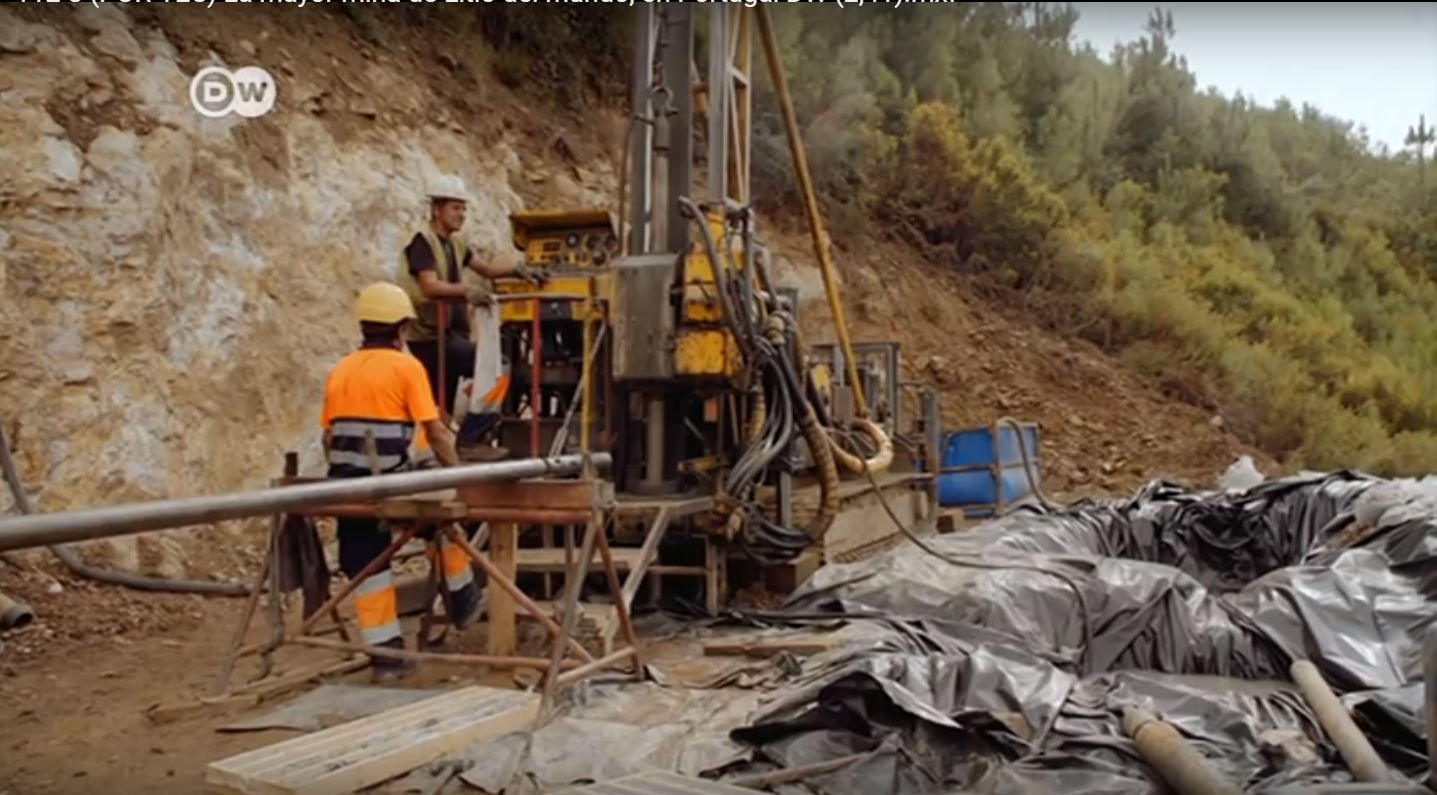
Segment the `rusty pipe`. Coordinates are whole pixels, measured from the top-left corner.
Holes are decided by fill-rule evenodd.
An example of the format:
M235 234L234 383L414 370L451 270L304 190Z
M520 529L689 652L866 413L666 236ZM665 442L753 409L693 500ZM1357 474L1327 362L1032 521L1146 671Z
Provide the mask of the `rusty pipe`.
M1242 789L1222 777L1207 760L1172 727L1144 710L1128 707L1123 710L1123 729L1134 742L1144 761L1156 770L1165 782L1179 795L1242 795Z
M1297 685L1325 733L1337 749L1357 781L1387 783L1393 780L1385 764L1334 693L1316 666L1308 660L1296 660L1290 668L1290 676Z
M575 474L583 467L583 455L572 455L488 463L277 487L234 494L164 500L102 508L30 516L0 520L0 552L12 550L129 535L158 530L294 511L303 508L391 498L485 482ZM602 469L612 465L609 453L592 454L593 463Z
M33 610L26 604L10 597L0 592L0 631L5 631L23 628L29 625L35 618Z

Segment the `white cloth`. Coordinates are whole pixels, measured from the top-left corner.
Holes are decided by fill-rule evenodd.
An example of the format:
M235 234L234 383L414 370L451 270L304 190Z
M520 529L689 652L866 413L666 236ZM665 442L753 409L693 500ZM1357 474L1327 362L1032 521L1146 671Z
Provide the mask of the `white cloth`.
M473 379L466 413L485 414L499 412L502 395L492 404L484 400L489 396L501 379L509 375L502 355L499 311L497 305L474 307L471 326L476 348L476 356Z

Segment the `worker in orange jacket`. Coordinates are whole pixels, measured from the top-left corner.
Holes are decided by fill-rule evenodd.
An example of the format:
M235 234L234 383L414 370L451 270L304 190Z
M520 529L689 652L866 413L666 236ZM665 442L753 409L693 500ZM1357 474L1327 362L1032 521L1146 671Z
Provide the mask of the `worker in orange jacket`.
M369 285L359 295L355 313L363 339L359 349L345 356L328 375L321 418L329 478L352 478L413 469L415 452L431 449L440 466L454 466L457 462L453 436L441 419L424 365L405 350L406 332L416 316L412 302L400 286L383 282ZM355 610L364 644L404 650L392 568L386 563L355 590ZM430 563L442 565L452 623L462 630L480 615L480 598L469 558L454 544L444 544L441 555L429 544ZM338 526L340 569L352 580L390 545L390 533L375 519L339 519ZM412 670L414 664L375 656L370 663L376 682L396 680Z

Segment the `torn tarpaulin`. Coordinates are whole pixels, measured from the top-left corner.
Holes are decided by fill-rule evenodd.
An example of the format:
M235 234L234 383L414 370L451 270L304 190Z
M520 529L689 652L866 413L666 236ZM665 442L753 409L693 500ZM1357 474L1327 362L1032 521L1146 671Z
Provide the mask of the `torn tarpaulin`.
M789 602L787 610L880 614L894 628L918 620L929 639L926 649L880 645L834 657L813 674L821 677L734 738L760 748L760 757L785 767L894 743L903 753L874 756L822 781L830 793L927 793L938 789L998 793L1154 793L1163 791L1123 736L1117 714L1124 705L1140 706L1171 722L1235 781L1254 793L1292 782L1345 780L1346 774L1300 697L1286 685L1237 680L1283 680L1293 658L1311 658L1337 690L1362 690L1389 715L1401 703L1420 713L1420 688L1403 687L1420 677L1421 634L1433 617L1433 551L1437 549L1437 485L1426 481L1390 482L1344 472L1281 479L1238 493L1191 493L1157 482L1128 500L1086 504L1059 513L1027 508L967 533L930 539L935 555L911 545L861 563L823 568ZM1396 766L1409 775L1421 774L1409 757Z

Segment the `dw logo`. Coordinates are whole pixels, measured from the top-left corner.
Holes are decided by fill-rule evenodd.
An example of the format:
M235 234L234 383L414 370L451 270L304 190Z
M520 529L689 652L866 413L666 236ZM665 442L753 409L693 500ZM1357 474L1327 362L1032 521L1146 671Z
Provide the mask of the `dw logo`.
M224 67L212 66L201 70L192 78L189 88L190 101L196 112L208 118L221 118L233 113L245 118L259 117L272 110L277 100L277 86L271 74L260 67L250 66L232 72Z

